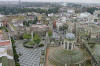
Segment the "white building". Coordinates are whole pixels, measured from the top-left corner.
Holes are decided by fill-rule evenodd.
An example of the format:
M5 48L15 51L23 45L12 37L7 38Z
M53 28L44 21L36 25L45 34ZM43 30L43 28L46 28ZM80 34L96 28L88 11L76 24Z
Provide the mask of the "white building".
M15 27L19 26L23 26L23 20L19 20L19 21L16 19L12 19L12 22Z
M77 15L77 19L81 22L91 22L93 19L93 15L89 14L91 13L83 12L85 13L81 13Z

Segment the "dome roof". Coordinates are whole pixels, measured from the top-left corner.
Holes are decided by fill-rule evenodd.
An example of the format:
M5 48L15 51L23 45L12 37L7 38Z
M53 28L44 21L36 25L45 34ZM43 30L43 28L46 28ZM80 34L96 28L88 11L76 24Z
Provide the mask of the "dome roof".
M68 65L73 64L77 64L81 62L83 59L84 61L84 56L82 52L80 50L76 49L72 50L68 50L61 47L57 47L59 48L54 48L56 49L51 52L53 53L50 53L49 58L50 63L54 65L61 66L65 66L65 64L70 64Z
M66 33L66 38L69 39L75 39L75 35L72 33L68 33L67 35Z

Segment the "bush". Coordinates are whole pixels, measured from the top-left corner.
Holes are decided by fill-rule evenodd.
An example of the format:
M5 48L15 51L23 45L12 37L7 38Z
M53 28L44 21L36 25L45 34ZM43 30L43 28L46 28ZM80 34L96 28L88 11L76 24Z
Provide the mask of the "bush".
M40 44L39 47L43 47L44 45L45 44Z
M25 39L31 39L31 35L29 34L24 34L23 37Z
M17 53L15 48L17 47L15 46L14 45L15 41L14 40L11 36L11 39L13 51L15 63L16 66L20 66L19 62L18 64L19 60L18 57L19 59L19 55Z
M0 29L5 30L7 33L8 31L6 27L0 27Z
M14 37L11 37L11 41L13 45L15 42L16 41L12 38Z
M29 41L26 41L22 44L25 44Z
M17 61L16 64L15 62L16 66L20 66L20 65Z
M24 47L29 48L33 48L34 44L34 42L32 41L25 41L23 44Z
M39 44L41 41L41 37L37 34L35 34L33 38L34 43Z
M19 39L23 39L23 38L22 34L20 37L19 35Z
M34 42L32 41L30 41L26 44L29 45L34 45Z
M95 47L95 43L88 43L90 47L90 48L94 48Z

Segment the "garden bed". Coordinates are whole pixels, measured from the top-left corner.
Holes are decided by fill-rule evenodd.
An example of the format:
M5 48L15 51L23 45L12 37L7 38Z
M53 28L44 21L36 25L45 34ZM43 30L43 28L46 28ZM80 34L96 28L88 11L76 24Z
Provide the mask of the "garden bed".
M29 48L33 48L34 46L34 42L32 41L25 41L23 44L24 47Z

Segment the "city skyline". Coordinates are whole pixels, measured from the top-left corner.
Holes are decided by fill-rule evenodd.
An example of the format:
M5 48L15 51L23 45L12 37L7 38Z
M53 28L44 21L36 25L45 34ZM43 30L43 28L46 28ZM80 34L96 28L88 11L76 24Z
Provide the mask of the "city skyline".
M60 0L22 0L20 1L28 2L70 2L74 3L72 2L77 3L77 2L80 3L100 3L100 0L62 0L64 1ZM18 1L20 0L0 0L1 1Z

